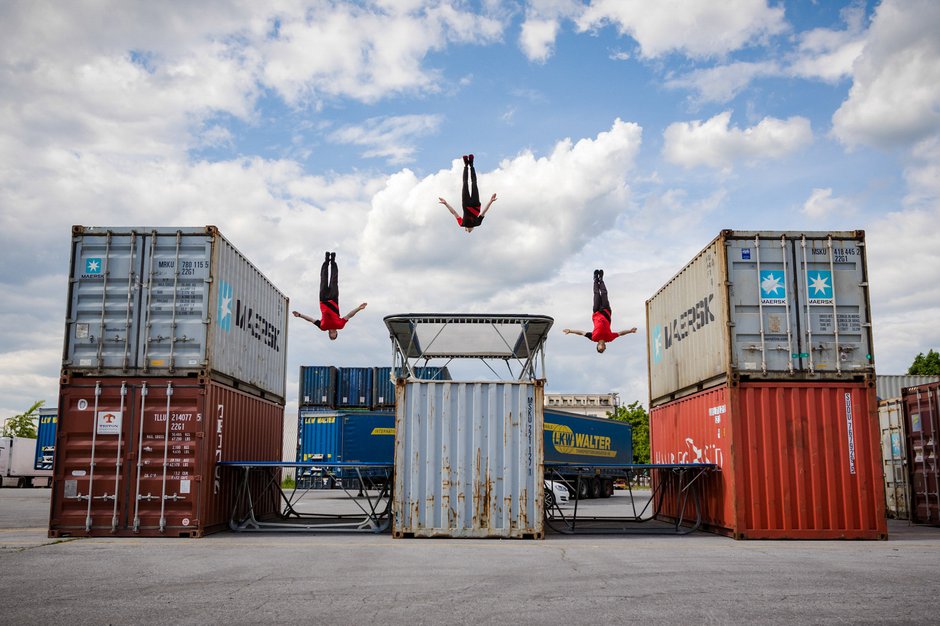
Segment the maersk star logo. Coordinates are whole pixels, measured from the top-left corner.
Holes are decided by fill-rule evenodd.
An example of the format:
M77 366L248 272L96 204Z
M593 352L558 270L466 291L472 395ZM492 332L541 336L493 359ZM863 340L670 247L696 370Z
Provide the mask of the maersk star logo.
M779 270L761 270L759 275L761 304L786 304L786 289L783 272Z
M833 285L832 272L827 270L807 271L807 285L809 300L810 304L832 304L833 298Z
M102 264L101 258L87 258L85 265L85 274L101 274Z
M233 290L230 284L224 281L220 281L218 300L218 323L219 327L229 333L231 327L232 314L231 312L233 296Z
M662 327L658 325L652 329L651 343L653 354L653 360L654 364L658 364L662 359L664 352L664 347L662 335Z

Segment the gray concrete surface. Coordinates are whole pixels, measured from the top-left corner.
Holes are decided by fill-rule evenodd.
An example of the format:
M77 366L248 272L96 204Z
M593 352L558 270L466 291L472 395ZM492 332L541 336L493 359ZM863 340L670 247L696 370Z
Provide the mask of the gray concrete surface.
M51 624L164 623L199 624L302 623L319 624L543 624L936 623L940 617L940 529L908 526L906 522L889 522L889 541L737 541L704 533L682 536L550 536L543 541L393 539L389 536L217 534L203 539L126 539L98 538L57 541L46 538L49 489L2 489L0 493L0 624L46 623Z

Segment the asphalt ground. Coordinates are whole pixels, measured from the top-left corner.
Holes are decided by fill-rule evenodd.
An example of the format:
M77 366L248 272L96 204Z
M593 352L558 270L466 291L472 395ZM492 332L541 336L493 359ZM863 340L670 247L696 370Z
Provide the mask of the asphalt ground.
M940 611L940 528L920 527L890 520L888 541L738 541L702 532L681 536L564 536L550 533L545 540L394 539L389 535L249 534L225 532L200 539L95 538L54 540L46 537L49 489L0 489L0 624L252 624L261 623L342 624L644 624L939 623ZM338 492L319 492L317 506L343 508ZM596 507L624 505L624 491L607 501L589 501Z

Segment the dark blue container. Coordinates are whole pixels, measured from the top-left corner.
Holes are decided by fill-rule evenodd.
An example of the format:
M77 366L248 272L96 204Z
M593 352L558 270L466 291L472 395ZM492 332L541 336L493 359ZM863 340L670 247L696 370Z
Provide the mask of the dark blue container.
M608 419L563 412L545 408L544 413L544 463L583 463L587 465L618 464L633 464L632 441L632 428L629 423Z
M300 366L300 383L298 405L302 407L309 406L327 407L331 408L335 407L337 372L337 368L332 366Z
M395 405L395 383L390 378L391 367L376 367L374 375L374 388L372 409L393 409ZM420 367L414 368L417 377L424 380L451 380L450 373L446 367Z
M57 428L58 412L56 408L40 408L38 412L39 416L36 449L36 457L34 467L37 470L52 470L53 467Z
M394 463L395 415L390 412L327 412L301 409L299 413L297 462L306 463ZM326 474L314 468L302 468L298 475L298 485L305 488L319 486L330 487L332 481L324 480ZM358 474L353 470L340 468L334 472L336 477L353 479ZM384 470L361 470L363 477L385 476Z
M370 367L338 367L335 405L338 409L347 408L370 408L373 402L373 384L374 368Z

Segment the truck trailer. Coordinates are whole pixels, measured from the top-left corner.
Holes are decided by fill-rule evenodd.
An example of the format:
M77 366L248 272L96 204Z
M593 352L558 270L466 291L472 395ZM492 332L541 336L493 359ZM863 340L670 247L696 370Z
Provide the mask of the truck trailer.
M544 463L547 467L554 463L583 464L579 466L556 467L551 478L561 478L569 485L572 496L581 499L611 497L614 489L614 476L600 467L606 464L633 464L632 439L632 426L626 422L577 414L546 408L544 412ZM583 468L592 468L593 477L586 481Z
M52 470L38 470L34 468L36 457L37 440L32 438L18 437L0 437L0 486L30 487L34 486L34 479L45 479L43 486L50 487L52 480Z

